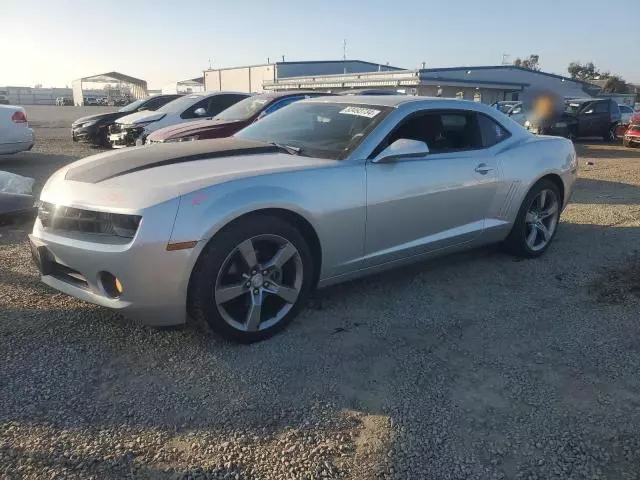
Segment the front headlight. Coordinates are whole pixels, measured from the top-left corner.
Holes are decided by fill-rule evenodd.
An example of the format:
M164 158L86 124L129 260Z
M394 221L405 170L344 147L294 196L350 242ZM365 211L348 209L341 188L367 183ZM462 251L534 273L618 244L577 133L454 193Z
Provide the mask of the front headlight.
M193 135L191 136L170 139L168 139L164 140L165 143L172 142L186 142L195 141L199 139L199 135Z
M526 128L529 128L531 126L531 122L528 120L526 120L524 124L525 129Z

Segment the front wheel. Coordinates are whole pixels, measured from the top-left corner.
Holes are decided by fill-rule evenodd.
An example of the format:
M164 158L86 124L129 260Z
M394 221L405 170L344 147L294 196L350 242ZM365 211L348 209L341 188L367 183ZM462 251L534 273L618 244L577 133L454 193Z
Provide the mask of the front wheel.
M254 215L241 220L218 233L205 248L193 271L189 288L188 303L189 314L198 324L209 326L211 330L230 340L242 343L251 343L268 338L283 329L297 316L309 293L313 280L313 260L308 246L304 238L296 228L278 217L262 215Z
M551 181L544 179L534 185L525 198L522 204L515 222L511 231L505 242L507 249L512 253L520 257L533 258L542 255L549 247L555 235L559 221L562 200L557 186Z

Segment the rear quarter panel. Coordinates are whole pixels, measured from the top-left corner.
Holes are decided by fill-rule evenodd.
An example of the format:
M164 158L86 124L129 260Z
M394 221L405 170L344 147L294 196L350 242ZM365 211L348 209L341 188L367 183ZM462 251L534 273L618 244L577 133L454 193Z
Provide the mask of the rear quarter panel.
M511 225L514 221L524 198L535 183L543 177L549 175L557 175L562 180L564 192L564 201L563 208L568 203L577 172L577 157L572 143L568 140L560 137L542 136L537 137L532 135L524 138L509 148L497 153L498 160L501 167L503 180L500 184L490 217L507 220Z

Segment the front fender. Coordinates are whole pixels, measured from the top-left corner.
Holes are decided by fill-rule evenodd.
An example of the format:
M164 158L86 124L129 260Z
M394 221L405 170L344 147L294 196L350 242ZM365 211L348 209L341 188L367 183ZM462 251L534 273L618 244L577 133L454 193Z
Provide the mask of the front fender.
M275 186L254 185L241 188L221 188L229 185L218 185L209 187L184 195L181 199L180 206L171 238L171 243L177 243L195 241L203 244L211 238L223 227L235 219L245 214L258 210L273 208L289 210L302 216L315 228L312 214L302 206L308 204L308 200L301 194L283 187Z

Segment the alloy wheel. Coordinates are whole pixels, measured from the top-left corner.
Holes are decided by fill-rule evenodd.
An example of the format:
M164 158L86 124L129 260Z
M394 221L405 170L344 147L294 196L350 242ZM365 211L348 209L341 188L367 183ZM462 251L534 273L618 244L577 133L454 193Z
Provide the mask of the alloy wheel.
M295 304L300 294L303 282L303 263L297 248L289 241L278 235L266 234L253 237L242 242L233 249L223 263L216 280L213 294L218 311L227 324L238 330L248 332L260 331L272 327L282 320Z
M559 201L555 191L548 189L542 189L533 200L527 211L525 219L526 228L525 231L525 241L529 249L533 251L538 251L544 249L551 241L557 227L559 216Z

